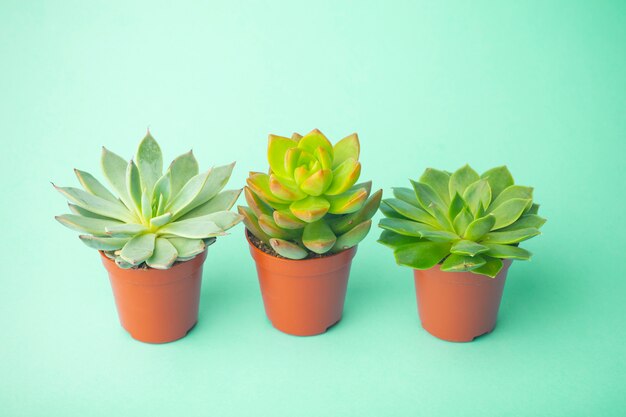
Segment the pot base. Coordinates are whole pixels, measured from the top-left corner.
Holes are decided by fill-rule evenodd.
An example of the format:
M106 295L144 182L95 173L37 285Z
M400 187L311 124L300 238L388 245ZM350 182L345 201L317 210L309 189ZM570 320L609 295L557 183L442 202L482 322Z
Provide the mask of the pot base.
M164 344L174 342L179 340L185 337L194 329L198 322L195 322L188 330L181 334L170 335L166 337L156 338L145 337L144 335L136 333L134 335L132 332L125 328L124 329L133 339L143 343L152 344Z
M329 326L319 327L313 327L305 329L301 327L291 328L286 328L280 325L277 325L273 322L271 322L272 326L277 330L283 333L293 336L302 337L306 337L319 335L325 333L330 329L335 326L341 321L341 317L336 321Z

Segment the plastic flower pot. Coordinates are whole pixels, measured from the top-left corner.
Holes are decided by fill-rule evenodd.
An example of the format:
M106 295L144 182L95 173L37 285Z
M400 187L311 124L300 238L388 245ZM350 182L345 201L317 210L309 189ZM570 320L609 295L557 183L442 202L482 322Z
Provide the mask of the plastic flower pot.
M246 233L252 256L256 264L261 292L267 316L275 328L287 334L299 336L311 336L324 333L341 319L351 264L356 251L356 246L334 255L311 259L295 260L281 258L265 253L253 244Z
M511 260L503 260L503 267L495 278L489 277L468 272L442 272L439 265L426 270L414 270L414 276L419 314L423 328L433 335L441 339L454 342L469 342L477 337L491 332L495 327L499 308L508 269L511 264Z
M101 254L103 264L108 272L121 324L134 339L148 343L167 343L183 338L197 323L203 265L207 252L205 251L192 259L175 265L168 269L163 270L150 268L128 269L119 268L114 261Z

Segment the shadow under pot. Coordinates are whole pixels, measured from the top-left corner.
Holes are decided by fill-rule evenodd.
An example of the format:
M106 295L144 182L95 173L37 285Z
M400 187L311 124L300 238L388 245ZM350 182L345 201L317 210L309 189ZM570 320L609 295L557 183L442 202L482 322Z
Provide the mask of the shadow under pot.
M116 263L101 253L102 261L109 275L121 325L134 339L148 343L168 343L182 338L197 324L203 264L207 255L207 250L192 259L178 264L166 270L147 268L125 269L119 268Z
M356 253L356 246L334 255L311 259L295 260L276 257L264 252L252 243L246 230L246 235L252 256L255 261L266 314L274 327L287 334L298 336L311 336L324 333L341 319L352 260Z
M507 273L512 260L503 260L503 267L495 278L468 272L441 272L439 264L427 270L414 270L414 276L416 291L418 310L423 328L433 335L443 340L455 342L469 342L479 336L489 333L495 328L497 317Z

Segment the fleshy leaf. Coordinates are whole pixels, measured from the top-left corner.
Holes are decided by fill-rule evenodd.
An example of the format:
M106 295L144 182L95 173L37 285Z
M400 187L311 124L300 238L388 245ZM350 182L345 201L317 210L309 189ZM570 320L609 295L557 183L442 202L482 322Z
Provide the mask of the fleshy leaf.
M371 228L372 221L373 220L369 219L357 225L347 232L343 234L338 237L335 244L332 249L335 252L337 252L345 250L355 246L365 238L369 232Z
M515 183L511 174L506 166L500 166L491 169L485 172L481 176L481 178L486 179L489 183L492 193L492 199L497 198L503 190Z
M242 206L238 206L238 210L239 214L243 216L243 222L245 225L247 230L254 236L269 245L270 236L265 233L260 227L258 223L258 219L252 210L247 207Z
M287 240L292 239L298 236L298 232L297 230L281 228L281 227L277 225L272 216L264 215L258 216L258 224L262 231L269 236Z
M113 189L120 197L124 204L129 210L133 210L133 205L129 195L128 194L126 184L126 176L127 162L118 155L103 147L102 149L101 164L102 170L105 177Z
M70 201L76 205L89 211L103 216L117 219L122 221L129 222L135 221L135 216L121 203L119 201L115 203L104 199L77 188L71 187L58 187L53 184L54 188L66 197Z
M419 201L418 201L414 190L404 187L392 187L394 197L418 208L420 205Z
M168 223L169 223L172 218L172 214L168 212L156 217L150 219L150 223L151 227L160 227Z
M468 240L459 240L453 244L451 249L451 253L459 255L474 256L478 254L483 253L489 250L489 248L475 242Z
M417 199L421 207L430 214L434 215L434 210L435 206L443 207L444 203L434 190L429 185L414 181L410 181L413 185Z
M468 227L474 220L472 215L467 208L463 208L459 214L455 218L453 222L454 229L459 236L464 236Z
M486 261L484 265L473 270L472 272L479 274L485 275L491 278L495 278L502 268L503 262L499 259L484 255L480 256L482 256Z
M273 208L263 201L256 193L246 186L244 189L244 196L247 203L250 208L255 214L257 217L263 214L272 215Z
M451 199L457 193L462 196L466 188L471 184L479 180L479 174L474 170L467 164L452 174L450 179L449 190L449 195Z
M379 221L379 227L406 236L421 237L424 232L431 232L436 230L431 226L424 224L404 219L384 218Z
M464 191L463 198L472 213L476 218L479 214L479 210L483 207L489 207L491 200L492 194L488 180L481 179L469 185Z
M83 243L85 243L87 246L97 250L108 251L121 249L130 239L129 237L123 238L104 237L100 237L89 235L80 235L79 237Z
M441 270L447 272L462 272L471 271L485 265L486 261L481 255L471 256L460 255L452 253L450 256L448 256L441 266Z
M164 235L172 235L180 237L200 239L210 237L221 236L225 234L222 228L218 226L215 222L206 219L207 215L178 221L168 224L159 229L159 234Z
M328 224L323 220L319 220L308 224L304 227L302 238L303 244L310 250L316 253L321 254L328 252L334 245L337 239Z
M335 168L332 173L332 182L326 192L327 195L336 195L345 192L351 188L359 178L361 170L361 164L356 159L348 158L341 164Z
M141 204L142 194L140 176L138 169L133 160L131 160L127 166L126 175L126 184L129 197L130 196L134 211L141 216Z
M74 214L82 216L87 217L98 219L115 220L115 219L105 216L100 215L89 211L78 206L68 202L68 207L70 211Z
M202 239L193 239L183 238L171 237L167 239L174 246L178 254L178 258L190 258L195 256L201 253L206 249L206 245Z
M219 194L205 203L199 206L180 217L180 220L197 217L220 211L230 210L235 203L241 193L241 189L234 190L228 190L220 192Z
M129 223L121 224L109 226L106 227L105 230L108 235L112 235L116 236L123 235L131 236L139 234L148 231L147 227L143 224Z
M291 139L270 134L268 141L268 161L272 172L276 175L282 178L291 178L291 172L287 171L285 166L286 154L289 149L297 147L298 143Z
M65 215L56 216L55 219L65 226L73 230L98 236L105 236L107 227L124 224L115 220L97 219L71 214L63 214Z
M163 169L163 161L161 149L156 141L149 132L148 132L139 145L136 155L137 167L140 175L142 187L150 191L151 192L159 178L161 178Z
M287 229L300 229L304 227L307 223L303 221L298 218L289 210L276 210L271 214L275 222L279 227Z
M199 168L198 163L192 151L190 151L175 158L172 162L168 170L171 178L171 196L175 198L183 188L191 179L199 174Z
M343 234L349 231L352 227L372 218L378 209L380 205L382 197L382 190L379 190L372 195L371 195L359 211L343 216L341 216L336 219L328 221L334 232L339 235Z
M342 164L347 160L351 158L358 162L360 151L360 145L357 133L353 133L339 141L333 146L334 154L333 169L338 167Z
M137 265L149 258L153 254L155 246L155 240L156 236L151 233L140 235L132 237L127 244L122 249L119 256L125 261L133 265Z
M387 199L383 201L390 207L398 213L407 218L412 220L430 225L437 228L439 227L439 224L435 218L431 215L422 209L416 206L409 204L402 200L398 199Z
M436 193L447 206L451 202L451 197L449 194L449 190L450 174L444 171L437 170L432 168L427 168L421 177L418 182L429 185Z
M328 140L318 129L315 129L309 133L299 140L298 145L297 143L298 148L302 149L310 153L310 154L314 154L316 149L320 147L324 148L333 158L333 146Z
M309 195L316 196L322 195L326 191L330 185L333 179L333 175L331 171L327 169L321 169L316 171L300 184L300 189Z
M430 268L438 264L449 252L451 245L450 243L446 243L426 241L423 241L401 246L394 250L394 256L398 264L421 270Z
M215 197L224 187L228 181L232 173L235 164L234 162L227 165L215 167L209 171L208 176L201 189L189 203L178 211L172 210L175 219L178 218Z
M512 224L499 230L503 232L506 231L523 229L528 228L533 228L540 229L546 221L546 219L535 214L524 214L517 220Z
M539 230L535 228L526 228L522 229L512 230L508 231L492 232L485 235L481 242L485 244L489 243L496 244L511 244L520 242L541 234Z
M422 242L421 238L417 237L407 236L399 234L389 230L383 230L378 241L380 243L393 249L409 244L420 242Z
M455 218L461 211L465 206L466 208L466 204L462 197L457 193L456 193L452 199L450 203L450 205L448 209L448 217L451 219L455 219Z
M422 237L429 240L436 242L452 242L458 240L459 236L453 232L440 230L433 231L422 231Z
M496 218L492 215L488 215L472 221L468 226L466 230L463 235L466 239L477 242L481 240L485 235L491 231L495 224Z
M274 250L280 255L286 258L296 260L306 258L308 254L308 252L295 243L280 239L273 238L269 240L269 243Z
M308 223L316 221L323 217L329 210L330 204L328 200L322 197L309 196L307 198L294 202L290 205L290 209L293 214L300 219Z
M253 191L265 201L271 204L280 204L282 205L289 204L289 201L279 198L272 193L270 189L270 179L269 175L260 173L256 173L248 177L247 184L250 188Z
M489 211L491 212L504 203L512 199L532 199L533 193L533 188L524 186L517 185L513 185L502 191L502 193L498 197L493 200L489 207Z
M176 260L178 256L178 252L172 243L166 238L158 237L155 242L153 254L146 260L146 264L152 268L164 270L170 268Z
M503 228L515 222L522 214L527 206L530 204L531 200L519 198L515 198L504 202L495 208L491 213L496 219L495 224L492 230Z
M495 244L484 244L490 249L485 253L492 257L503 259L510 259L529 260L532 255L529 251L519 247L509 245Z
M301 191L295 182L291 179L286 179L278 178L275 174L271 174L269 181L270 190L272 194L280 199L287 201L296 201L306 197L306 193Z
M90 173L76 169L75 168L75 173L79 181L85 190L91 194L110 201L118 204L118 199L103 185L94 177Z
M330 206L328 212L334 214L344 214L356 212L362 207L367 198L367 190L363 189L350 190L342 194L331 196L327 196Z

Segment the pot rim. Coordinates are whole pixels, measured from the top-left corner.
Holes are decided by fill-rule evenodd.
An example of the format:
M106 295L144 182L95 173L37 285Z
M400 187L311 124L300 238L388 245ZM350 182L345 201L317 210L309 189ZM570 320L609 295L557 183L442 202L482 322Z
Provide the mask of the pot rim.
M103 261L108 261L111 265L120 270L127 271L132 271L138 273L167 273L174 270L179 269L192 262L198 261L198 257L204 256L205 258L209 248L205 248L205 250L192 258L188 260L178 263L167 269L159 269L150 267L144 268L134 268L124 269L119 267L115 262L115 261L107 257L102 250L98 250L99 253Z
M330 260L336 257L344 256L348 255L350 260L355 256L357 249L357 245L334 254L317 258L303 259L296 259L280 258L265 252L260 249L250 240L249 235L251 232L246 228L244 228L244 233L249 246L253 249L254 253L273 260L274 262L294 265L297 264L305 266L307 264L311 265L314 263L322 262Z

